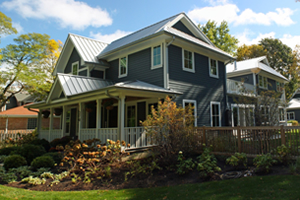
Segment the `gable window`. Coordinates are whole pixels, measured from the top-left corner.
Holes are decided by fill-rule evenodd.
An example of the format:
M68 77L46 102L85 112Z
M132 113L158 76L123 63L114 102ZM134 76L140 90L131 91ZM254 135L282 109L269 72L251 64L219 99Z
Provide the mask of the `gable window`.
M161 45L157 45L159 46L152 47L152 65L151 69L153 69L157 68L162 67L162 56L161 49L162 51Z
M73 63L72 64L72 74L74 75L78 75L79 62L78 61Z
M127 76L128 66L126 65L128 65L127 61L127 57L123 57L119 59L119 78Z
M268 89L268 85L267 78L263 76L259 75L258 74L259 86L259 87L264 89Z
M197 124L197 107L196 100L191 100L183 99L183 108L188 108L190 105L193 109L194 121L194 125L196 128Z
M295 115L294 112L287 112L287 120L294 120L295 119Z
M35 129L37 126L37 118L28 118L27 127L27 129Z
M276 91L278 92L282 92L284 87L284 84L282 83L276 82Z
M219 78L218 69L218 64L217 60L216 60L209 58L209 67L210 77Z
M186 50L182 49L182 56L183 64L182 62L183 68L184 71L195 72L194 63L194 53Z
M211 102L210 105L210 110L211 122L211 126L214 127L220 127L221 125L221 113L220 102Z

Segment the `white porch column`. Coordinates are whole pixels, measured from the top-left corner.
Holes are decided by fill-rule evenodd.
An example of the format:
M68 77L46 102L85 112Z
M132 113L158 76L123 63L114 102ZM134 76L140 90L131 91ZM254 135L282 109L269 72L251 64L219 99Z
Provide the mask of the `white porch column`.
M100 134L99 130L101 127L101 113L102 105L101 107L102 101L102 99L98 99L97 101L97 105L96 118L96 136L99 140L100 139L100 135L98 134Z
M37 125L37 131L40 136L40 133L42 125L42 115L41 111L38 112Z
M7 116L6 121L6 127L5 132L7 135L8 131L8 120L9 120Z
M50 139L50 135L53 128L53 107L51 107L50 110L50 115L49 128L49 132L48 141L51 142Z
M79 103L78 114L78 124L79 122L78 127L78 139L81 140L81 129L83 125L83 119L84 121L83 113L82 108L83 110L83 103L81 103L83 102Z
M61 137L63 137L65 133L66 129L66 114L67 116L66 106L63 106L62 121L61 120L62 126L61 125L62 129Z
M125 142L125 133L124 129L125 125L125 95L120 95L119 97L120 99L118 107L119 113L118 121L119 123L118 122L119 132L118 137L120 140L120 141L124 140Z

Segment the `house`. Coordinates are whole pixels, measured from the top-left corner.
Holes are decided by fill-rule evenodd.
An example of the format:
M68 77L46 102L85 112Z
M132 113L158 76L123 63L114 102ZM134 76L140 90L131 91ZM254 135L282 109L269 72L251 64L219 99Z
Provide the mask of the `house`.
M287 118L288 122L290 120L295 120L299 122L300 120L300 91L298 88L295 93L293 95L291 99L288 104L287 111Z
M230 63L226 66L227 76L227 88L228 102L231 112L232 126L246 126L258 124L257 116L254 116L254 109L261 109L261 115L267 116L266 117L269 121L272 115L276 115L276 119L282 124L286 124L286 110L284 105L285 101L285 95L284 84L289 81L281 74L270 67L268 60L266 56L259 57L242 61ZM247 104L246 106L244 102L239 102L242 96L248 99L252 98L252 101L248 102L262 102L261 93L267 91L272 91L280 93L280 102L282 102L282 106L275 110L270 110L271 108L270 102L266 103L270 105L262 105L264 103L257 103L261 105L257 108L254 108L257 106L253 104Z
M114 41L110 44L73 34L69 34L53 73L57 77L46 100L26 107L39 109L39 119L38 124L40 137L50 140L67 135L84 140L92 138L100 138L103 142L108 138L113 140L120 139L125 141L136 147L147 145L148 143L139 122L146 119L152 105L157 106L159 99L163 99L167 95L171 96L176 103L185 106L190 104L194 105L195 126L224 126L226 122L226 76L225 63L229 62L234 59L231 55L215 47L212 43L184 13L180 13ZM42 114L50 112L50 123L49 130L42 130L40 124ZM62 126L58 129L53 129L53 113L57 112L60 116Z
M16 106L21 106L29 103L34 102L34 97L29 94L22 92L20 93L18 93L12 96L9 100L4 107L2 107L0 112L13 108L18 107Z

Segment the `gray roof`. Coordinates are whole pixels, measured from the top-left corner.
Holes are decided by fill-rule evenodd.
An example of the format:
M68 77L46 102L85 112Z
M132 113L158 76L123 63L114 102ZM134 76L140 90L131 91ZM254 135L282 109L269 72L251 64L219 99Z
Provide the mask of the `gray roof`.
M108 44L97 40L73 34L69 34L70 39L73 43L76 49L81 57L84 61L84 62L99 63L99 61L97 58L97 56Z
M18 93L14 95L18 102L25 101L25 100L28 101L33 101L34 100L32 96L30 94L22 93Z

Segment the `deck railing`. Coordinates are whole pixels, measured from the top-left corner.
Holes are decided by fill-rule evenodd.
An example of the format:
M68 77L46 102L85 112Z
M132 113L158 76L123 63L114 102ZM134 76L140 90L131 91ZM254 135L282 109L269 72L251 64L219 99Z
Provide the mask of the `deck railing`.
M242 94L247 94L252 95L256 94L255 86L250 84L244 83L242 82L229 79L227 79L227 93Z

